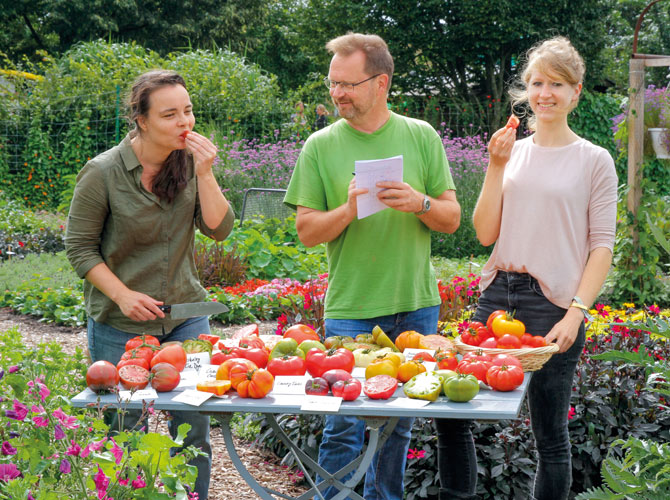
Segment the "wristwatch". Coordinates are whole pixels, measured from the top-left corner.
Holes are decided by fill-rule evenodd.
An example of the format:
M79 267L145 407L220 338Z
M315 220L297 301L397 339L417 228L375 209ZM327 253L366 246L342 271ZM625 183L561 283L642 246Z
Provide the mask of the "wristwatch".
M422 209L419 211L414 214L418 216L422 215L429 211L431 206L430 200L427 195L424 194L424 196L422 204Z
M584 315L584 316L588 321L592 321L593 317L589 314L589 309L583 302L579 296L574 296L570 305L570 307L574 307L580 309Z

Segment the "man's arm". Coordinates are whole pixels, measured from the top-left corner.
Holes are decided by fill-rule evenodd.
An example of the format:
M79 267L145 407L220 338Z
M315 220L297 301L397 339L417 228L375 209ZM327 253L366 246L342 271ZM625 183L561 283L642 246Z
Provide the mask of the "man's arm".
M450 234L456 231L460 224L461 209L454 190L446 190L436 198L429 197L431 206L429 211L417 217L432 230ZM403 182L381 182L376 185L385 189L377 195L380 201L390 207L403 212L414 213L422 211L424 194L417 191L408 184Z
M363 188L357 189L355 186L355 178L349 183L347 202L340 206L330 211L323 211L301 206L297 206L296 225L296 229L300 240L305 246L310 247L333 240L339 236L349 224L357 215L356 197L361 194L368 192L368 190Z

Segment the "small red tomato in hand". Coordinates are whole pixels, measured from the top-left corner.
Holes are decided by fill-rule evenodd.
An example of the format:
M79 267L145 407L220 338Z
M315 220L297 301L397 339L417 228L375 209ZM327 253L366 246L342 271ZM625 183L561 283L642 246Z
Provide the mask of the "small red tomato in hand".
M513 113L509 118L505 127L510 128L517 129L520 123L520 120Z
M183 131L180 135L180 136L182 139L186 139L187 135L191 132L188 130Z

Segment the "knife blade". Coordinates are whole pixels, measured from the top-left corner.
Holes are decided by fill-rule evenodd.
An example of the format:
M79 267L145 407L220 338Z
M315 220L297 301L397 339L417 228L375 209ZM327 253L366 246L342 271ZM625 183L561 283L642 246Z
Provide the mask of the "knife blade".
M170 314L171 319L181 319L222 313L228 311L227 305L217 302L197 302L195 303L169 304L158 306L163 312Z

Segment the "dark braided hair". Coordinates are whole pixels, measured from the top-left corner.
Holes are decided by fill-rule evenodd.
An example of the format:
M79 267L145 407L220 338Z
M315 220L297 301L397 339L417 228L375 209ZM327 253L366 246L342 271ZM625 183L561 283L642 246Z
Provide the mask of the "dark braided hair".
M166 86L180 85L186 88L184 79L176 72L164 70L153 70L139 76L135 81L127 98L128 118L133 128L129 136L134 137L142 133L137 122L139 117L148 115L150 104L150 95L155 91ZM188 158L186 150L174 150L167 157L161 169L152 182L151 191L162 200L173 201L179 193L186 187L188 182L187 173L187 164Z

